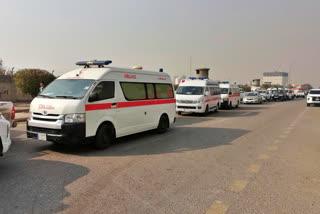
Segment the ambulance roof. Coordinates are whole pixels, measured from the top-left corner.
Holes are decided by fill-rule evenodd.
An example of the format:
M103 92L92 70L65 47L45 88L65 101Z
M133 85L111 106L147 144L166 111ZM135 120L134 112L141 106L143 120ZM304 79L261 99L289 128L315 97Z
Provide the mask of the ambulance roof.
M238 85L234 84L226 83L228 84L220 84L219 87L222 88L239 88Z
M150 75L158 77L165 77L168 81L169 79L171 80L168 74L167 73L151 71L132 69L113 67L111 67L107 66L109 67L104 67L98 68L100 67L79 68L66 73L60 76L58 79L91 79L98 80L103 78L106 74L111 73L117 73L122 74L126 73L135 75L135 76L139 75L146 76ZM129 77L130 80L130 74L128 77Z
M198 79L184 79L186 80L181 80L180 84L178 85L181 86L214 86L214 85L218 86L218 82L216 81L205 79L202 80Z

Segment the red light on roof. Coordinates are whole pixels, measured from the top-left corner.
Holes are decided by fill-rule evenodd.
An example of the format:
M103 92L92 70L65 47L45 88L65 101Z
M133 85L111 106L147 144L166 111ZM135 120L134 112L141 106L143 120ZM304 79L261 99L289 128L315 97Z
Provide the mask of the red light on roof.
M180 81L183 83L186 81L184 80Z

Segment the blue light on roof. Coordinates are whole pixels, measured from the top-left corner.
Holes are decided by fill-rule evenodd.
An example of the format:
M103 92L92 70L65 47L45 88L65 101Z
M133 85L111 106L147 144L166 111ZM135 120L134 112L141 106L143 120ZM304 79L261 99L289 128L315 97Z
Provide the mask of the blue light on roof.
M228 81L222 81L222 84L228 84L230 82Z
M81 61L76 63L76 65L80 66L84 66L89 67L91 65L96 65L100 67L101 67L105 65L111 64L113 62L110 60L93 60L91 61Z
M195 77L189 77L189 79L194 80L197 78Z
M200 81L201 80L209 79L207 77L199 77Z

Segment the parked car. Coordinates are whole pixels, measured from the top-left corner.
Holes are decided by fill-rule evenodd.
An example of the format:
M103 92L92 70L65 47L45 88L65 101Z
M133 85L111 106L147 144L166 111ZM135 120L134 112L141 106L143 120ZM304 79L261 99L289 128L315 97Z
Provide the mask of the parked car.
M301 97L305 98L305 90L302 88L295 88L294 91L295 97Z
M9 149L11 145L10 130L10 122L4 118L4 117L0 111L0 156L3 156Z
M14 119L15 119L15 108L12 102L2 101L0 101L0 112L1 112L3 117L7 120L9 121L10 125L10 127L15 127L16 125L16 123Z
M243 102L245 104L253 103L260 104L263 102L262 97L260 94L261 93L255 92L250 92L246 93L244 97Z
M271 97L271 100L274 101L278 101L279 99L279 93L277 88L269 88L268 91Z
M245 92L243 88L240 88L240 102L243 102L243 98L245 94Z
M285 92L288 100L293 100L294 98L294 94L293 90L289 89L285 89Z
M136 133L155 129L160 133L164 132L174 123L176 114L176 101L170 76L162 71L162 69L158 72L142 70L112 67L107 65L113 62L109 60L103 61L98 61L83 61L75 64L85 67L65 73L48 85L32 102L30 106L31 117L27 122L27 137L49 142L68 144L75 144L87 142L92 142L97 149L102 149L106 148L112 144L116 138Z
M270 102L271 100L271 96L267 90L257 90L258 94L259 92L262 97L262 100L265 101L266 101Z
M309 93L307 97L307 104L308 108L311 104L320 104L320 89L311 89L309 92Z
M288 98L287 94L286 94L284 89L282 88L278 88L279 99L280 101L284 101L288 100Z

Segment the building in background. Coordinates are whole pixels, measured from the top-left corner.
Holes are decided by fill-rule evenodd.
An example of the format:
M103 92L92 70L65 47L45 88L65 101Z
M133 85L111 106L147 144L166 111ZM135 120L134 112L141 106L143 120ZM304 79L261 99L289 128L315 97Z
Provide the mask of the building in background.
M252 91L256 91L256 90L260 89L260 79L253 79L250 84L251 89Z
M275 71L273 72L264 72L263 75L263 84L278 85L280 85L286 87L288 84L288 74L287 72L283 72Z
M198 78L202 77L207 78L209 78L209 72L210 68L199 68L197 69L196 70L196 77Z

